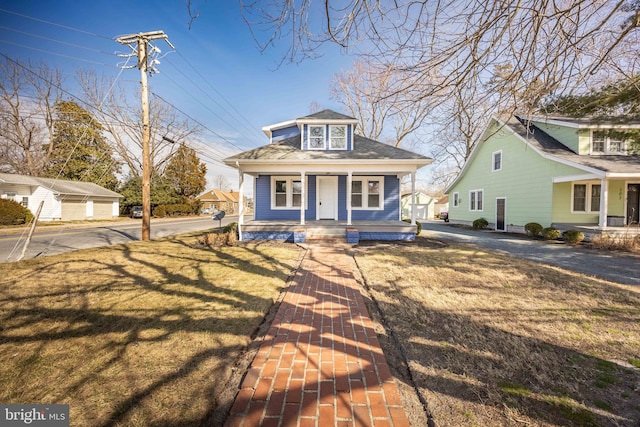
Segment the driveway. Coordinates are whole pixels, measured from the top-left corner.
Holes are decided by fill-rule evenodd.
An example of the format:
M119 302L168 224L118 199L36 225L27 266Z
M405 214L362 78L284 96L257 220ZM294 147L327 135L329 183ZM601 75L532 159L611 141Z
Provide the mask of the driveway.
M640 285L640 256L617 252L599 251L583 246L574 246L558 242L552 242L530 239L525 236L489 231L479 231L458 227L438 221L424 221L422 235L444 241L462 242L474 244L482 248L559 267L614 282L633 285Z

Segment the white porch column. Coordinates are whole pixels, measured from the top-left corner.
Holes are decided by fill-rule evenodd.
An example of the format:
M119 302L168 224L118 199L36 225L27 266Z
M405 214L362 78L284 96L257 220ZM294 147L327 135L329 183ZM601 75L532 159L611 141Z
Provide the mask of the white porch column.
M416 206L415 207L416 202L415 191L416 176L415 172L412 172L411 175L411 224L414 225L416 224L415 220Z
M238 228L239 240L242 241L242 226L244 223L244 174L242 170L238 167L239 173L239 209Z
M306 178L305 173L303 170L301 173L301 195L300 218L300 225L305 225L305 210L307 194L306 193Z
M599 228L603 230L607 227L608 203L608 181L606 177L601 179L600 209Z
M350 226L352 225L352 205L351 201L352 197L352 173L353 172L349 171L347 177L347 198L346 202L347 210L347 225Z

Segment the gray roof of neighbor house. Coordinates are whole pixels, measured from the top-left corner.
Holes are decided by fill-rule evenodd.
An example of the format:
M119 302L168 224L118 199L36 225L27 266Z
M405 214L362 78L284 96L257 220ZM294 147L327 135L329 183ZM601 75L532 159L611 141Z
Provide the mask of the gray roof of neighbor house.
M4 183L33 186L42 186L56 193L66 195L92 196L103 197L124 197L117 193L91 182L84 182L47 178L36 177L16 174L0 173L0 183Z
M235 165L235 160L286 161L335 160L402 160L431 161L428 157L357 135L354 135L354 150L301 150L300 134L289 138L234 155L224 160L228 165Z
M581 165L606 172L617 173L640 173L640 156L636 155L580 155L571 150L539 128L531 124L527 128L525 119L514 117L506 123L510 128L536 148L555 157Z

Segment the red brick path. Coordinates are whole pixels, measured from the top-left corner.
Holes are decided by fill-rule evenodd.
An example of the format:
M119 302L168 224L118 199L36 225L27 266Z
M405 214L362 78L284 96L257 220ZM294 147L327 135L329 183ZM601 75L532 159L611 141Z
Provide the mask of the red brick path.
M229 427L236 426L408 426L409 422L400 401L398 390L387 364L353 273L353 259L345 253L343 248L311 245L298 272L290 284L270 329L242 383L225 425Z

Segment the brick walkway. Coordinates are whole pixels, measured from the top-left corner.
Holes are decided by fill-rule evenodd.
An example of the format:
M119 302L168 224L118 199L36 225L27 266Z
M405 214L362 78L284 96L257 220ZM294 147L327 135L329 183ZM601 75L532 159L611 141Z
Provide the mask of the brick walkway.
M400 401L398 390L387 364L353 273L353 259L345 253L344 248L316 245L311 244L299 270L290 284L269 331L242 383L225 425L229 427L240 426L408 426L409 422Z

